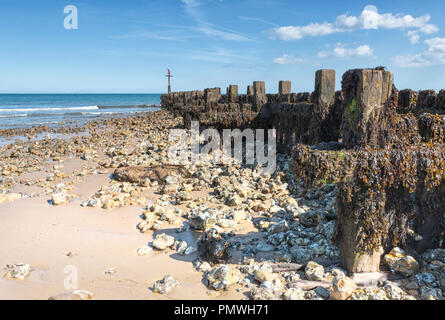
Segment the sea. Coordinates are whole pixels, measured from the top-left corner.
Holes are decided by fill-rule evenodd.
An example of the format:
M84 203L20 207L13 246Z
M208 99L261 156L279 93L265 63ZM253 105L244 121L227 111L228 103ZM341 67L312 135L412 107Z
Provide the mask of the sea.
M30 128L38 125L57 126L62 122L69 120L77 124L81 124L87 121L98 117L118 115L133 114L137 112L160 110L160 100L161 94L0 94L0 129L23 128Z

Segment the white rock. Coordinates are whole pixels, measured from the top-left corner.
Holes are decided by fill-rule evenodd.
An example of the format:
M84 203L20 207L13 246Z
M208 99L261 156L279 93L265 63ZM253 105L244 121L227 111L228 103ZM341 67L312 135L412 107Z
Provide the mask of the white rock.
M153 247L147 245L137 249L137 252L138 256L145 256L149 254L153 251Z
M6 266L7 272L5 275L6 278L23 280L27 277L28 277L31 271L31 268L29 264L20 263L12 265L8 265Z
M173 245L175 241L174 237L171 236L164 233L163 233L156 236L152 244L155 249L160 250L164 250Z

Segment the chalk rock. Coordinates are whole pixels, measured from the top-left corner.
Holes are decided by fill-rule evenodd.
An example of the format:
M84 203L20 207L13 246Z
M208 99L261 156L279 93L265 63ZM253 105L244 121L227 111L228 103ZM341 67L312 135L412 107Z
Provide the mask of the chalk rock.
M217 221L217 225L223 228L230 229L238 228L237 227L238 225L236 221L228 219L220 219Z
M178 245L176 249L178 253L178 254L183 255L184 255L188 247L188 245L186 241L181 241Z
M406 276L410 276L419 272L419 265L417 261L413 257L408 255L400 248L396 247L388 254L384 256L384 263L386 263L392 272L402 274Z
M5 275L6 278L23 280L27 277L28 277L31 271L31 268L29 264L19 263L17 264L10 264L6 265L6 268L7 272Z
M216 222L216 221L215 217L205 210L204 212L200 212L191 216L189 220L190 227L196 230L205 230L212 227Z
M387 282L383 288L385 291L387 295L390 300L400 300L406 295L404 291L396 285L394 283L388 282Z
M283 298L286 300L305 300L305 295L304 291L300 288L290 288L292 289L288 289L283 295Z
M20 199L22 196L19 194L15 193L1 194L0 192L0 204L7 202L11 202Z
M149 254L153 251L153 247L149 246L144 246L142 247L137 249L137 252L138 256L145 256Z
M71 197L70 195L64 192L60 192L60 193L53 194L51 198L53 205L61 205L67 203Z
M208 286L213 289L218 291L220 290L224 290L237 283L240 279L240 274L239 270L238 270L226 265L222 265L212 270L207 274L206 278Z
M227 199L227 205L233 207L238 206L242 204L242 199L237 195L233 195Z
M179 284L180 283L171 276L172 275L167 275L161 280L156 281L154 284L153 288L153 292L161 294L166 294Z
M347 278L335 278L332 283L332 286L330 294L330 299L333 300L345 300L351 296L353 292L358 288L352 279L345 277Z
M233 213L233 218L235 222L239 223L245 220L246 220L247 216L246 212L243 210L238 210Z
M254 275L254 278L261 283L265 282L266 281L271 282L275 279L275 275L269 271L260 269L261 270L257 270Z
M203 272L207 272L211 270L211 267L209 263L205 262L198 262L195 267L197 271Z
M164 233L162 234L157 235L153 242L153 247L158 250L164 250L169 247L173 245L175 241L174 237L171 236Z
M305 273L307 280L317 281L321 281L324 279L324 275L325 271L324 272L324 267L317 263L315 262L312 261L308 262L305 269Z

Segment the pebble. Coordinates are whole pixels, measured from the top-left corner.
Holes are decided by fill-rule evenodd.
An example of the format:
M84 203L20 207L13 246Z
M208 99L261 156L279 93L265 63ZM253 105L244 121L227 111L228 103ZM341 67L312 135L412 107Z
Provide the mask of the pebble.
M320 281L324 280L324 273L325 275L324 267L317 263L312 261L311 261L307 263L305 270L305 274L307 279L309 280L316 281Z
M333 280L330 295L330 299L333 300L345 300L349 298L357 288L357 287L353 280L347 277L345 278L336 278Z
M171 275L167 275L161 280L156 281L154 284L153 288L153 292L161 294L166 294L172 290L175 287L179 285L179 281L175 280Z
M5 275L6 278L13 279L25 280L30 274L31 270L31 266L29 264L19 263L17 264L10 264L6 265L6 269L7 271Z
M153 247L147 245L137 249L137 255L140 256L144 256L148 255L153 251Z
M152 245L156 250L160 250L160 251L164 250L173 245L175 241L174 237L171 236L164 233L157 235L153 241Z
M240 279L240 274L239 270L227 265L222 265L215 268L208 272L205 278L207 282L208 287L218 291L221 290L227 290L231 286L237 283Z

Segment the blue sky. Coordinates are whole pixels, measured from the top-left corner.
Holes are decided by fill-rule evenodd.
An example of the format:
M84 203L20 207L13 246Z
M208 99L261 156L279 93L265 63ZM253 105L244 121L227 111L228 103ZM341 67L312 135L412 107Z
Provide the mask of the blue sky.
M191 90L218 86L224 88L231 84L238 84L242 93L253 80L265 80L267 92L277 92L278 80L292 80L293 92L313 91L314 73L319 68L337 69L338 90L343 72L352 68L384 66L394 72L396 85L400 89L445 89L445 2L432 0L361 1L229 0L133 0L129 1L105 0L84 1L64 0L1 0L0 5L0 93L59 93L63 92L96 93L160 93L166 90L166 73L168 67L174 72L173 90ZM75 5L78 9L78 30L65 30L63 22L67 15L63 12L66 5Z

